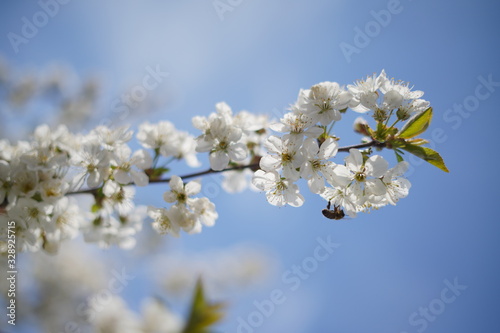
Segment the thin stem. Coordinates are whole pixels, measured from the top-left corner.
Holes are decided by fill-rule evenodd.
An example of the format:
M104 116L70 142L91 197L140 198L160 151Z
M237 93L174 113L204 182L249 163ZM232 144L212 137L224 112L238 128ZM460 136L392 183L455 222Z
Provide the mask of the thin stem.
M396 120L391 126L390 126L388 130L392 129L400 120L399 118L397 119Z
M326 134L329 135L330 135L330 131L331 132L336 121L332 121L332 123L329 128Z
M159 158L160 157L159 148L157 148L153 151L155 151L155 154L152 165L153 165L154 169L155 168Z
M173 161L177 159L175 156L173 156L168 160L166 160L168 161L164 163L163 167L165 167Z
M227 171L242 170L248 168L254 169L259 167L259 163L252 163L252 164L236 166L217 171L210 169L203 171L182 176L179 178L186 179L207 175L210 174L215 174ZM373 140L366 143L342 147L337 150L340 152L349 152L350 149L356 149L365 148L373 146L380 147L384 147L384 144ZM67 195L84 194L95 194L98 189L94 188L90 189L76 191L67 193ZM167 183L172 179L167 177L166 179L154 179L149 181L150 184L155 183ZM130 186L135 184L131 183Z
M386 120L384 125L387 126L388 123L390 119L391 118L394 111L394 110L395 109L391 110Z
M371 141L366 143L348 146L338 148L338 151L341 152L349 152L350 149L356 149L372 147L372 146L379 147L384 147L384 144L374 140Z

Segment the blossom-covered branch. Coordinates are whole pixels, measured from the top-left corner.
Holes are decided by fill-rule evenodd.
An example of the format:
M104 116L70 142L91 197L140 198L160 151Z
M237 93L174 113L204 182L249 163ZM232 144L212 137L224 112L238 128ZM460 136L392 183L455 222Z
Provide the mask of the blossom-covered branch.
M258 162L244 165L238 165L219 170L208 169L200 172L192 173L186 175L180 176L183 179L187 179L213 174L229 171L243 170L244 169L256 170L260 167ZM338 152L349 152L350 149L359 149L373 147L382 147L385 145L378 142L372 140L372 141L365 143L338 148ZM87 194L91 194L96 195L98 192L98 188L90 188L92 189L77 190L72 192L68 192L67 195ZM149 184L160 183L166 183L170 182L171 178L157 179L158 178L153 179L149 178ZM149 172L155 173L154 168ZM134 183L124 184L127 185L134 185Z
M231 193L239 192L248 187L264 191L268 202L277 206L303 206L304 200L298 181L302 178L310 191L325 200L328 211L333 206L332 214L324 214L338 219L346 214L352 217L389 204L394 205L409 194L410 182L403 176L409 164L404 161L404 153L413 154L448 172L438 153L424 146L428 141L417 137L427 129L432 118L430 103L422 99L423 91L413 91L407 83L390 80L383 71L346 87L334 82L322 82L299 92L297 100L280 120L271 120L265 115L256 115L246 111L234 113L225 102L218 103L209 117L197 116L192 119L193 126L201 132L197 137L177 129L168 121L141 124L135 136L141 148L133 151L129 144L135 133L127 126L113 128L98 126L87 134L70 133L64 125L52 130L46 125L38 126L30 141L11 142L0 139L0 222L15 221L20 248L24 250L56 252L61 241L83 234L85 240L106 247L114 244L126 249L134 246L137 233L148 215L153 221L152 226L158 233L179 236L181 230L188 233L200 232L203 226L213 226L218 216L214 203L205 197L199 197L202 187L200 179L185 184L184 180L221 172L223 176L222 188ZM333 133L333 125L341 121L347 111L371 116L373 127L362 117L355 121L354 130L363 135L362 143L339 147L340 138ZM135 187L168 182L170 189L163 195L165 207L136 207L134 203ZM210 167L204 171L166 177L171 162L184 160L189 167L200 167L197 153L207 153ZM393 149L397 162L392 168L386 158L372 153L382 148ZM75 200L77 194L92 194L92 201L87 207ZM337 152L349 152L345 159L338 161Z

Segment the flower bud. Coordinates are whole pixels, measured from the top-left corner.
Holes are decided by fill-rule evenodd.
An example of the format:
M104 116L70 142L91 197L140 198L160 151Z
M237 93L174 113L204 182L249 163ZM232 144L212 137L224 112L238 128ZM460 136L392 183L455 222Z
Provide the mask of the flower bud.
M369 128L370 128L367 121L365 119L361 117L357 117L354 122L353 124L353 128L355 132L364 135L369 136Z
M378 108L374 111L373 118L378 122L383 122L387 120L387 113L385 110L379 109Z
M398 119L404 121L410 118L410 114L408 110L406 109L399 108L396 113Z

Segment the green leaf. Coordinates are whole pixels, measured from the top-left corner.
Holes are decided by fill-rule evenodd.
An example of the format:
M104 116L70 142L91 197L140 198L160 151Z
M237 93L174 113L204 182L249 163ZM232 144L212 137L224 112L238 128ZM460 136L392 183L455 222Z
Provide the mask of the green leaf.
M432 107L429 108L413 117L408 120L400 131L397 135L399 138L403 138L405 139L414 137L420 134L425 131L428 127L431 121L432 117Z
M398 151L400 150L395 149L394 150L396 157L398 163L404 161L402 154L402 152Z
M401 146L401 148L414 155L426 161L444 171L449 173L449 171L444 162L441 156L435 151L429 148L415 145L408 143L405 144L407 145Z
M182 332L183 333L208 333L211 326L217 322L220 321L223 316L222 309L224 304L220 303L210 303L206 300L201 279L199 279L196 285L192 301L190 314L187 322Z
M414 145L420 145L418 146L423 145L429 143L429 141L424 139L418 138L414 138L416 139L412 139L406 140L406 142Z
M91 212L93 213L97 213L102 207L99 205L95 203L91 206Z
M154 169L148 169L146 172L151 180L156 180L161 178L163 174L169 172L170 170L169 168L163 167L158 167Z

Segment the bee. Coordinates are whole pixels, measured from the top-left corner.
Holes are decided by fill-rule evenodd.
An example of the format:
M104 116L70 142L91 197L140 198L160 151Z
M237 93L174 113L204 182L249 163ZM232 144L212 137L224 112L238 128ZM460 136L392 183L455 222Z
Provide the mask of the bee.
M335 220L340 220L344 218L345 216L345 214L343 210L338 205L334 205L333 211L331 208L331 202L329 201L326 208L322 210L322 214L327 218Z

